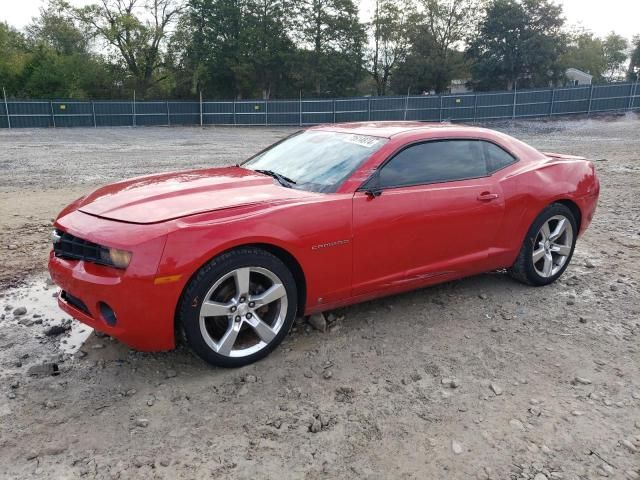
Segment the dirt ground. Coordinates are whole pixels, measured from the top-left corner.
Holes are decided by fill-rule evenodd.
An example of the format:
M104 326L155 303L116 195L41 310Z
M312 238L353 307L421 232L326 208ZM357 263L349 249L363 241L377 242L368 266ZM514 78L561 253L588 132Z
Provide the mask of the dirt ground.
M492 124L542 150L582 155L594 160L602 183L601 201L590 230L579 241L571 266L558 282L542 289L523 286L502 273L492 273L334 311L338 318L324 334L299 321L283 345L264 361L235 371L210 368L183 348L163 354L139 354L108 338L93 334L82 344L89 332L57 311L45 274L51 220L64 205L99 184L145 173L234 163L291 131L287 129L184 128L0 130L0 478L201 479L207 478L314 479L594 479L603 477L634 480L640 476L640 118L630 115L613 118ZM309 430L314 421L321 431Z

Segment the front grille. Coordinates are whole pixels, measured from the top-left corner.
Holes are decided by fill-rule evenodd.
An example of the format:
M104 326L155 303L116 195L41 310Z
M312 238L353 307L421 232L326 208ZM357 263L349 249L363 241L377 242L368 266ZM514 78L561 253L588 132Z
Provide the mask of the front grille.
M54 252L56 257L67 259L81 260L108 266L114 266L110 258L108 250L106 247L88 241L59 230L55 230L56 240L53 245Z
M77 309L90 316L91 316L89 309L83 301L77 297L74 296L63 290L60 292L60 297L66 302Z

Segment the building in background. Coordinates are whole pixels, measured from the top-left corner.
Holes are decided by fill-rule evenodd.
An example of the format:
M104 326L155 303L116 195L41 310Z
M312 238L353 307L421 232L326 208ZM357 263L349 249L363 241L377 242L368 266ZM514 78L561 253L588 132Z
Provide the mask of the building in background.
M571 86L586 85L591 85L593 76L587 73L575 68L568 68L565 73L566 79L566 84Z

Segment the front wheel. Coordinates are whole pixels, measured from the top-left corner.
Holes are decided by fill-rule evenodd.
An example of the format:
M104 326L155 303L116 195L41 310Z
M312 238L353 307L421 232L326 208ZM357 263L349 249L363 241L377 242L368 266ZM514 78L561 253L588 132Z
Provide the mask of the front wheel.
M272 351L283 339L295 319L297 306L297 288L292 274L282 261L270 253L257 248L244 248L224 253L201 268L185 289L177 318L183 326L187 341L196 354L212 365L224 367L239 367L259 360Z
M564 205L558 203L554 203L545 208L533 222L525 238L515 263L509 270L510 275L520 281L531 285L540 286L550 284L559 278L567 267L573 254L577 235L577 225L576 220L571 210Z

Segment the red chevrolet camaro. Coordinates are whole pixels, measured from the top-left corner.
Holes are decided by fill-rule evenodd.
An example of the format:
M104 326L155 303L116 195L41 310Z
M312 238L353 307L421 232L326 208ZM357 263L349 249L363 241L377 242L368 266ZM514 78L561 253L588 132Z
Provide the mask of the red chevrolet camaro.
M78 199L62 211L56 221L48 270L60 289L59 306L71 316L141 351L171 350L175 345L177 331L183 330L192 349L207 362L226 367L242 366L265 356L281 342L296 317L505 267L515 279L538 287L555 281L567 268L578 236L587 228L594 214L600 187L593 164L580 157L542 152L497 131L460 125L405 122L339 124L309 128L284 139L237 166L152 175L109 185Z

